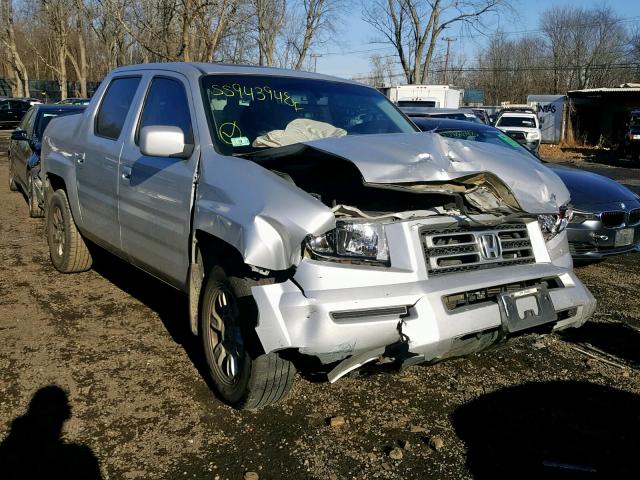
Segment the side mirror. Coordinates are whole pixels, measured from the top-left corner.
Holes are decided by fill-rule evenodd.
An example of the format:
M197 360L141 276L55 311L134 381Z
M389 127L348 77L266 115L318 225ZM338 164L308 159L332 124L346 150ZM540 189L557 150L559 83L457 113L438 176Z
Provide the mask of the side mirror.
M193 144L185 144L184 132L180 128L172 126L154 126L143 127L140 131L139 144L141 153L146 156L184 158L189 158L193 150Z
M25 130L19 129L15 129L11 134L11 140L20 141L28 141L27 133Z

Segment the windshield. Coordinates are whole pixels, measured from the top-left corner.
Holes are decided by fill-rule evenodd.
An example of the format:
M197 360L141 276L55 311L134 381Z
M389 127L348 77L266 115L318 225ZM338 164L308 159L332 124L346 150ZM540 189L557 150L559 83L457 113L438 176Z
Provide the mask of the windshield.
M428 114L429 117L436 118L445 118L458 120L469 121L477 123L484 123L478 118L477 118L475 114L471 113L439 113L437 114Z
M535 118L531 117L519 117L505 116L501 116L495 126L512 127L535 128L537 127L536 123Z
M351 84L319 80L258 75L211 75L203 78L202 82L204 99L210 118L213 141L226 153L247 153L260 148L276 147L323 138L356 135L390 133L414 133L416 129L385 96L371 88Z
M435 132L444 137L462 140L466 140L492 144L510 148L516 151L530 153L527 149L504 133L491 129L476 130L474 129L462 129L458 128L454 129L449 129L445 128L441 129L437 128Z
M433 101L416 101L398 100L397 105L402 108L403 107L435 107L437 102Z
M629 125L632 127L636 127L640 126L640 115L632 115L630 118L630 120Z
M52 119L61 116L65 116L67 115L80 113L83 111L79 109L75 110L57 111L43 112L40 116L35 127L34 132L35 137L42 138L42 134Z

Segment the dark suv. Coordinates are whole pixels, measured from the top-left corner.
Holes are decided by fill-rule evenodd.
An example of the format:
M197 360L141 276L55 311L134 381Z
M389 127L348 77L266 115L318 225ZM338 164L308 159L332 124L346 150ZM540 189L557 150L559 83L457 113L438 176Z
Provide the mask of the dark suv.
M0 127L14 127L18 125L27 111L28 111L31 106L30 102L26 100L9 98L0 100Z
M640 110L635 110L630 113L627 130L624 139L624 151L625 155L631 155L632 159L640 160Z

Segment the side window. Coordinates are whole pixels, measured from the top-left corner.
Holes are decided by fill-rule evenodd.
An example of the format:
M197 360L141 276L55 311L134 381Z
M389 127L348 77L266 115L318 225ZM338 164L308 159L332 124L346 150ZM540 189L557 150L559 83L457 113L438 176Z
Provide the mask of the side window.
M27 102L17 101L10 101L12 110L24 111L28 109L29 108Z
M27 113L23 118L18 127L19 128L28 131L30 126L29 123L32 118L33 120L34 114L35 109L30 109Z
M9 101L3 101L1 102L0 103L0 110L9 110Z
M119 137L136 91L140 81L140 77L125 77L112 80L103 98L96 118L95 127L95 134L104 137L115 140Z
M180 81L163 77L158 77L153 79L146 98L143 111L136 134L136 143L138 143L139 131L146 126L172 126L180 128L183 132L185 137L185 144L194 144L192 125L190 113L185 90L183 85Z

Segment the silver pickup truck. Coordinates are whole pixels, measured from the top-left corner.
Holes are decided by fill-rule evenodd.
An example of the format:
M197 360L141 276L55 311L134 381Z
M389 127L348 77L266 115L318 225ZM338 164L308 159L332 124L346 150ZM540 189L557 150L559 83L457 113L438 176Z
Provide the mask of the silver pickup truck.
M299 358L319 360L332 381L368 362L393 360L402 366L472 353L526 331L545 331L581 326L595 309L595 300L573 272L564 228L570 216L569 195L561 180L541 164L498 147L422 133L377 90L350 81L304 72L215 64L166 64L135 65L116 69L107 76L83 114L53 120L44 134L41 173L46 190L47 235L52 263L60 272L79 272L92 267L90 244L98 245L189 295L191 331L201 337L211 379L219 398L238 408L258 408L282 399L290 389Z

